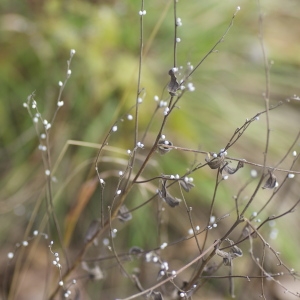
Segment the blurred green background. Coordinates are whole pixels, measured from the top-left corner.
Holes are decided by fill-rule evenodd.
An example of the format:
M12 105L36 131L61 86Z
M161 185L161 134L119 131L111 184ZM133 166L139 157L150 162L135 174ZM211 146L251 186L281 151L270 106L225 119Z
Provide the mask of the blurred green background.
M33 124L23 104L31 93L35 91L35 98L44 118L50 120L55 110L59 89L58 82L65 80L70 49L77 50L71 65L72 74L63 93L62 99L65 104L59 112L51 131L51 150L54 163L68 140L95 143L100 143L115 120L135 103L139 48L139 19L140 1L56 1L14 1L2 0L0 6L0 188L0 209L2 224L0 230L1 262L5 263L7 253L15 243L21 241L31 213L39 197L43 197L44 170ZM181 1L177 4L177 14L184 24L177 29L181 41L178 45L178 65L186 66L188 61L195 66L224 33L237 6L241 8L228 35L217 48L218 52L209 56L191 77L197 91L185 95L169 120L164 132L168 140L179 146L217 152L226 145L235 129L257 113L264 110L265 74L259 38L258 6L256 1L243 0L217 1ZM262 0L264 42L268 58L272 63L270 74L271 82L270 106L300 93L300 21L298 0ZM163 90L169 80L168 71L173 65L173 11L169 1L145 1L147 13L144 19L144 44L146 51L143 61L141 87L145 89L143 102L140 107L140 138L156 106L154 95L168 97ZM54 186L56 212L64 235L65 221L85 185L92 176L93 160L98 150L83 146L69 146L55 173L57 180ZM292 101L269 113L271 134L268 164L274 166L286 153L300 129L300 101ZM147 248L157 247L156 233L147 235L149 228L156 226L155 210L145 207L135 214L140 231L136 232L136 225L127 225L119 242L120 252L135 244ZM233 156L262 164L266 135L265 116L253 123L242 138L227 154ZM196 187L187 200L194 205L197 212L196 222L204 224L213 190L215 173L207 169L194 175ZM291 218L278 221L279 235L274 243L290 265L295 268L300 264L295 248L300 249L298 232L290 232L288 228L300 228L295 212ZM167 174L184 173L196 159L193 154L172 151L166 156L156 156L145 177ZM249 177L251 168L247 166L220 188L216 215L221 216L233 208L232 197ZM95 193L83 211L72 238L70 252L76 254L82 243L86 229L91 220L99 217L99 194ZM291 183L266 212L265 216L282 213L294 203L300 190ZM124 119L109 144L123 150L133 148L133 123ZM180 223L171 222L179 216L173 211L169 211L170 235L173 239L182 237L188 229L188 220L183 207L179 214ZM112 159L118 155L107 150L102 170L114 173L125 167ZM134 191L130 208L145 201L157 187L156 182L145 191ZM160 110L145 141L146 149L154 140L163 114ZM223 299L227 286L226 281L218 294L211 285L206 298ZM264 192L250 210L258 210L270 194ZM104 284L107 299L124 296ZM43 203L33 225L39 227L43 209ZM289 169L292 159L291 154L281 167ZM288 231L290 235L288 246L283 238ZM124 293L132 292L123 282ZM107 185L113 190L114 179ZM299 141L293 150L300 151ZM197 156L197 161L203 161L205 157Z

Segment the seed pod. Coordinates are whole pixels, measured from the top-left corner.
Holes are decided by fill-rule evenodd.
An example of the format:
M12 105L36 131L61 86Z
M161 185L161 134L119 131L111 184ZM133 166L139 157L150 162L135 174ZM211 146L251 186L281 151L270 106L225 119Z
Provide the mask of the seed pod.
M172 149L164 146L167 146L165 145L169 146L173 146L173 143L169 141L161 139L160 141L159 139L158 146L158 152L162 155L163 155L171 151Z
M170 75L171 79L169 83L167 89L168 87L168 91L171 96L176 96L176 92L179 88L180 86L178 82L174 72L173 69L170 69L168 73Z
M277 180L275 175L269 170L268 173L269 171L269 177L266 182L264 186L261 188L266 189L271 189L275 188L277 184Z
M101 224L99 220L98 219L96 220L92 220L87 231L85 235L85 243L89 242L99 230L101 226Z

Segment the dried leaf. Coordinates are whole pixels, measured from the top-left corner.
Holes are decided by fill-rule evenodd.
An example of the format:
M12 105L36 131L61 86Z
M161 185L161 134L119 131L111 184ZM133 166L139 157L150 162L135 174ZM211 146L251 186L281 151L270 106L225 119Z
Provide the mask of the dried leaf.
M261 188L266 189L271 189L275 188L277 184L277 180L275 175L270 171L269 172L269 177L266 182L265 185Z
M173 146L173 143L169 141L161 139L160 141L159 139L158 146L158 152L162 155L163 155L171 151L172 149L164 146L167 146L165 145L169 146Z
M166 275L165 270L160 270L158 273L156 280L159 281L160 280Z
M118 215L118 219L123 222L126 222L132 219L132 215L129 211L127 207L124 205L123 204L119 210Z
M231 266L232 260L230 256L228 255L229 256L225 258L224 256L223 260L223 264L226 266Z
M161 293L159 292L153 292L152 291L151 296L153 299L154 300L163 300L164 299Z
M134 246L130 248L129 253L131 255L138 255L142 253L143 253L144 250L141 248L137 246Z
M173 69L170 69L168 73L170 75L171 79L168 85L168 91L171 96L176 96L176 92L180 87L180 86L178 82L174 72Z
M191 188L193 188L195 185L193 183L186 181L182 179L183 180L179 180L179 183L183 189L187 192L189 192Z
M176 207L181 201L180 199L172 196L168 193L167 197L165 199L166 203L170 206L172 207Z
M89 242L99 230L101 225L99 220L92 220L87 231L85 235L85 243Z
M220 170L221 175L224 172L228 174L229 175L231 175L235 173L241 168L243 168L244 164L242 161L239 161L235 169L230 167L227 162L226 164L225 162L224 166Z
M224 240L228 242L229 242L231 246L232 246L230 252L228 253L230 253L232 258L241 257L243 256L243 253L241 249L235 245L234 246L234 242L228 238Z
M257 233L251 230L253 229L248 225L246 226L245 226L242 232L243 237L249 237L250 234L252 237L253 238L257 238Z
M231 254L232 258L241 257L243 256L243 253L241 249L235 245L235 246L232 247L230 253L231 251Z
M223 258L223 261L225 259L229 259L229 254L227 252L220 250L218 249L220 248L216 248L216 254Z
M95 266L94 268L90 268L87 264L87 263L83 261L81 264L82 268L83 269L88 272L90 278L94 280L100 280L104 278L104 275L99 266Z
M206 156L205 160L208 164L211 169L215 169L222 168L224 164L225 156L226 155L219 155L215 157L214 158L213 153L208 153L207 158Z
M232 262L232 260L238 257L242 257L243 255L243 253L241 249L234 244L234 242L227 238L226 241L227 241L231 244L229 245L234 245L231 247L229 252L223 251L224 250L219 250L219 246L221 245L216 245L216 254L223 258L223 264L226 266L231 266Z
M166 180L162 180L162 188L159 192L159 193L161 197L161 198L165 198L167 194L166 184Z
M158 192L160 197L171 207L176 207L181 201L181 200L177 198L172 196L171 196L167 191L165 196L164 197L162 191L159 190Z
M162 183L162 189L157 191L161 199L165 201L170 207L174 207L178 205L181 201L181 200L177 198L172 196L168 191L167 193L166 184L166 180L163 180Z
M206 275L212 275L216 270L217 272L218 267L214 262L213 264L206 266L204 270L206 273Z

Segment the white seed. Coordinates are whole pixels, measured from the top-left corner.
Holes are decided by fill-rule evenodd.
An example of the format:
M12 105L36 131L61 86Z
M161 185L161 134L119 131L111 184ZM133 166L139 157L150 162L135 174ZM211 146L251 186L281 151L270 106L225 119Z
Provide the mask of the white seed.
M252 178L258 177L257 176L257 171L253 169L254 170L251 170L250 174Z
M103 241L102 241L104 246L108 246L110 242L108 238L104 238Z
M165 242L160 246L160 249L165 249L166 248L168 244Z

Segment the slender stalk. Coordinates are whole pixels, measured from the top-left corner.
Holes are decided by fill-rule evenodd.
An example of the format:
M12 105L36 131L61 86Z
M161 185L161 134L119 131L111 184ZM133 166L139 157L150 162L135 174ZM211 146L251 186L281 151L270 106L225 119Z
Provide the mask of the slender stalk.
M141 296L146 294L156 289L166 283L173 280L177 275L181 273L189 267L191 266L198 261L205 255L210 251L213 251L214 253L214 248L219 242L219 240L216 240L210 247L201 254L194 259L192 261L185 265L181 268L176 271L175 274L162 281L148 289L145 290L141 292L126 298L120 299L115 299L118 300L129 300L134 299Z

